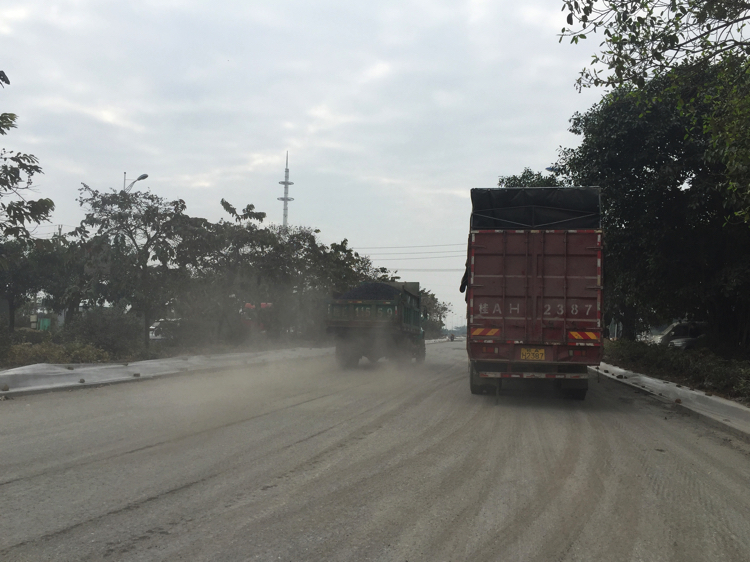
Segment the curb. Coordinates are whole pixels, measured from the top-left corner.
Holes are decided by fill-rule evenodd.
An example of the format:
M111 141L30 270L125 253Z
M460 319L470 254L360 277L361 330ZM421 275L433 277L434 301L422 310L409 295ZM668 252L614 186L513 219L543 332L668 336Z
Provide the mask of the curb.
M678 391L677 384L643 375L614 366L602 363L599 367L589 367L590 374L604 376L608 379L648 394L666 404L670 404L675 410L701 420L707 425L730 434L746 443L750 443L750 423L746 420L750 419L750 409L730 401L688 389L679 389L679 395L684 396L691 396L715 402L718 406L727 410L735 410L727 414L703 412L690 405L676 401L648 386L631 381L630 376L640 380L652 381L656 384L660 383L671 386L664 389L673 392ZM726 418L733 413L738 417L745 418L746 429L734 425L731 419Z
M249 361L241 363L226 364L192 369L186 367L182 369L152 374L141 374L137 377L132 375L120 378L114 378L96 382L72 383L65 383L49 386L38 386L5 391L0 391L0 398L12 399L16 397L54 392L79 390L104 387L112 385L146 381L163 378L191 374L204 374L256 366L261 366L268 363L314 359L328 355L329 354L298 358L282 357L276 358L262 357L255 361Z
M0 397L7 397L7 399L12 399L16 397L63 391L74 391L128 383L151 381L158 378L164 378L188 374L202 374L219 371L224 371L239 368L247 365L226 365L208 369L208 368L192 370L186 369L179 371L169 372L135 377L112 379L104 381L67 384L43 387L44 386L32 387L25 389L11 390L0 393ZM257 366L263 363L256 363Z

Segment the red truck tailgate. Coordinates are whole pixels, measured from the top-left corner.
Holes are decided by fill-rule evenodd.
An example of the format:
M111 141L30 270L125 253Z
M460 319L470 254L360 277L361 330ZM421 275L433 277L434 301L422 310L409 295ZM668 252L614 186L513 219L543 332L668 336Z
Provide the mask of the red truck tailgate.
M468 351L471 359L493 361L598 364L601 358L601 254L602 234L600 230L471 230L469 240L468 332Z

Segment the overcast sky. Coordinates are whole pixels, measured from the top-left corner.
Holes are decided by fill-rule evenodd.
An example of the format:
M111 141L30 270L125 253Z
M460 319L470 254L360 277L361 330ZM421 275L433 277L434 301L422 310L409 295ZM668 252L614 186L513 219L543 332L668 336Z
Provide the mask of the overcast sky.
M561 0L382 0L374 2L351 0L274 1L132 0L4 1L0 10L0 66L12 83L0 92L3 111L18 114L18 128L2 139L2 147L36 154L45 173L37 179L38 193L56 201L53 223L70 231L84 215L75 200L82 181L97 189L122 188L124 171L130 181L146 172L150 178L135 185L169 199L184 198L189 214L216 220L224 216L219 203L223 197L239 208L251 203L273 223L281 223L284 159L288 149L292 182L289 224L318 228L325 244L347 238L355 249L372 256L375 265L398 269L403 280L418 281L453 306L455 325L463 324L463 299L458 290L468 229L471 187L495 187L499 175L519 174L526 165L539 172L556 160L558 146L576 146L578 139L567 132L569 117L598 101L602 91L576 92L573 83L599 41L573 46L558 42L557 34L565 23ZM49 235L52 225L37 229L37 235Z

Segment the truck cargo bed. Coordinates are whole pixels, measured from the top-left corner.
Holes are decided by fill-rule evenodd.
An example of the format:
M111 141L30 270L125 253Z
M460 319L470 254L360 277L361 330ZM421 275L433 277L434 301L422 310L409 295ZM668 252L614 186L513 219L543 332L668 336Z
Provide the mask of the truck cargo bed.
M599 225L599 199L597 190L590 188L512 188L472 190L473 211L468 246L467 275L467 343L473 392L480 379L525 378L562 379L566 388L580 388L585 396L585 382L576 380L587 379L587 366L599 364L602 354L602 230L590 227Z
M601 352L601 232L597 230L524 230L520 231L498 230L487 231L479 230L470 233L470 275L468 299L468 344L470 357L476 360L507 363L499 376L537 376L541 370L565 378L566 365L599 364Z

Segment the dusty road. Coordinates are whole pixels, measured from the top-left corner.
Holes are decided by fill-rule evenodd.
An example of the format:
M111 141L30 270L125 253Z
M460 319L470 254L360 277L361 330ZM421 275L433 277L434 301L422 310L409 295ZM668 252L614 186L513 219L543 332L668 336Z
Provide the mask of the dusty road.
M508 392L496 406L493 397L471 396L466 378L466 355L461 343L428 346L428 363L399 371L383 363L349 372L336 371L332 357L205 375L190 375L102 388L33 396L0 403L0 561L70 560L453 561L747 561L750 551L750 448L644 395L609 381L594 385L585 402L570 401L551 393Z

